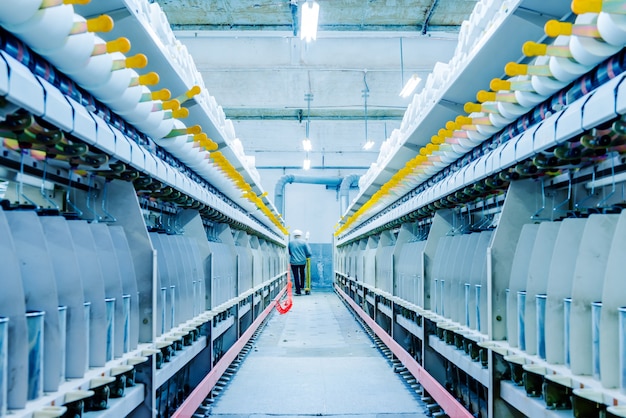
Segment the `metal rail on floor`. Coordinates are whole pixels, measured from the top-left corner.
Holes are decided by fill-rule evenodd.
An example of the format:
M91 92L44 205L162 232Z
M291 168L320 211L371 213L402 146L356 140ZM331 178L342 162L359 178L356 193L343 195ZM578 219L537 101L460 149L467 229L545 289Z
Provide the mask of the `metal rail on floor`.
M269 304L265 309L242 335L237 341L224 355L201 382L197 386L172 416L172 418L191 418L198 408L206 398L229 366L233 362L257 329L269 314L286 291L286 286Z
M375 333L380 339L394 354L398 359L411 373L428 393L446 413L449 417L462 418L471 418L474 416L461 404L434 378L406 351L381 327L368 315L341 289L335 285L335 290L352 308Z

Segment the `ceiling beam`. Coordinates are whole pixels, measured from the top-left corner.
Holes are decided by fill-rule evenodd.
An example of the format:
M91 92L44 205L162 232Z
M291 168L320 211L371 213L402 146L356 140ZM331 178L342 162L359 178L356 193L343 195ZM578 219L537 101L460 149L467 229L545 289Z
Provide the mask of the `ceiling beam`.
M278 31L293 33L294 24L288 24L186 24L172 24L171 26L174 31ZM353 24L335 24L331 25L320 25L317 33L326 31L349 32L361 33L366 32L411 32L418 34L426 35L425 26L382 24L376 25L372 24L368 25ZM434 25L427 28L429 33L437 32L454 33L458 33L461 27L457 25Z
M231 29L227 25L205 24L198 25L192 24L173 24L172 28L177 39L192 38L208 38L239 39L248 37L259 38L289 38L294 37L290 29L291 25L261 25L268 29L255 31L253 25L246 26L246 30L239 31ZM422 39L430 41L437 40L444 41L457 42L460 26L453 25L447 26L431 26L431 28L440 28L441 32L435 33L431 32L424 36L420 32L415 30L415 26L403 25L395 25L396 28L402 27L406 27L407 31L356 31L348 34L346 31L334 31L318 32L318 39L347 39L358 38L387 39L397 39L401 37L404 39ZM210 30L194 29L192 28L203 26L214 28ZM278 26L284 27L284 30L278 30ZM277 27L275 31L270 30L271 27ZM220 26L222 30L218 29Z
M254 109L246 108L224 108L224 112L227 118L233 120L294 120L301 121L306 116L306 109L280 109L258 108ZM348 110L340 109L311 109L310 120L326 120L339 121L364 120L364 114L362 109L352 109ZM368 120L387 120L400 121L404 118L405 108L393 109L368 109Z
M323 166L311 165L310 169L313 170L366 170L370 168L368 165L360 166L327 165ZM255 168L258 170L302 170L302 165L284 165L280 166L256 166Z

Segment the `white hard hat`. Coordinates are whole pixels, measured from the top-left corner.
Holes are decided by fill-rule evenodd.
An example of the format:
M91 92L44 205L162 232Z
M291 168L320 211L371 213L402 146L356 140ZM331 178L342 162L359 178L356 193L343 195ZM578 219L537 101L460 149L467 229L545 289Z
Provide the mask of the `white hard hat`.
M293 231L293 235L296 236L302 236L302 234L303 234L301 230L296 229L296 230Z

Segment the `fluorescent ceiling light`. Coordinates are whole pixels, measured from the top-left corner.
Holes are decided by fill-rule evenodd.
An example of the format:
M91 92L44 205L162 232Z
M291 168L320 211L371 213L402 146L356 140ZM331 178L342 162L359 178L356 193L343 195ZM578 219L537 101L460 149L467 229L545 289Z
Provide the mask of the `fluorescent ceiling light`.
M306 40L306 42L310 42L312 40L316 40L317 28L318 24L319 6L318 2L314 1L307 1L302 5L301 16L301 39Z
M305 170L309 170L311 166L311 162L309 158L305 158L303 162L303 169Z
M415 74L413 74L407 81L405 85L399 95L404 98L407 98L415 89L421 81L421 78Z
M304 151L308 151L307 152L312 150L312 146L311 142L308 138L304 138L306 139L303 139L302 143Z
M362 150L367 150L371 149L374 145L375 144L373 140L372 141L371 139L366 141L362 148L364 149Z

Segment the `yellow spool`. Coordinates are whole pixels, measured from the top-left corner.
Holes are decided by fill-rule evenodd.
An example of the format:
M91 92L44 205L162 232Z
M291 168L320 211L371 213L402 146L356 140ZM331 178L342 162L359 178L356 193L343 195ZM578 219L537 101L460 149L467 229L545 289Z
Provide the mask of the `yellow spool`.
M566 36L570 36L572 33L573 24L568 22L563 22L556 20L549 20L544 27L544 31L547 36L552 37L556 37L562 35Z
M87 31L92 33L99 32L108 32L112 30L114 26L114 21L110 16L106 15L102 15L95 18L87 19L86 21Z
M143 68L147 65L148 61L147 57L143 54L136 54L136 55L129 57L128 56L125 60L125 67L128 68Z
M464 106L464 111L469 114L472 113L477 113L482 111L482 107L480 103L467 102Z
M516 63L514 62L509 62L509 63L505 65L505 73L510 77L522 75L527 75L528 71L528 65Z
M482 103L496 100L496 93L494 92L488 92L484 90L481 90L477 93L476 97L479 102Z
M602 0L573 0L571 4L571 8L572 12L578 15L588 13L601 13L603 4Z
M510 81L506 81L498 78L495 78L491 80L490 85L490 89L493 91L511 90L511 83Z
M138 77L138 84L141 85L154 85L158 84L160 79L157 73L155 72L149 72L149 73L142 75Z
M119 52L124 54L129 52L131 47L131 43L128 39L124 37L120 37L120 38L106 42L106 52L109 53Z
M171 96L171 94L169 90L164 88L164 89L159 90L151 92L151 99L154 100L159 100L163 101L168 100Z

